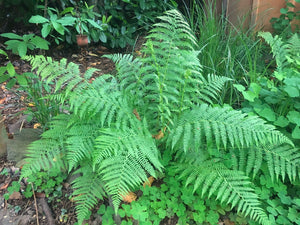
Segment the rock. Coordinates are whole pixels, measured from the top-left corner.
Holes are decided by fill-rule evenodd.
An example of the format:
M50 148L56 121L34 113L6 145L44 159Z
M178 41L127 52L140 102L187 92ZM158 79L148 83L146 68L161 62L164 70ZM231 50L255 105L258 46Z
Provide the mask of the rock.
M2 157L6 155L7 153L7 136L4 124L4 120L2 116L0 114L0 157Z
M8 139L7 142L7 160L17 162L17 164L23 164L22 161L24 159L27 152L27 148L30 143L39 139L41 134L41 130L37 129L25 128L19 132L15 133L13 139Z

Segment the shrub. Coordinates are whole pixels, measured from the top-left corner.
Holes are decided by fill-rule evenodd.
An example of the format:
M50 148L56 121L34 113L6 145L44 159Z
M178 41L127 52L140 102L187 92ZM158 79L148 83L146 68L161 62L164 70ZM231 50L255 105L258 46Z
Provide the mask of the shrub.
M79 225L96 204L98 199L109 197L114 206L114 211L117 212L123 196L147 180L148 176L157 177L157 172L162 172L164 168L172 167L179 175L176 179L182 179L187 186L191 185L194 192L200 192L201 196L213 197L247 215L263 224L270 224L267 214L260 206L259 196L254 192L253 184L249 177L257 174L263 163L268 163L270 177L294 179L298 176L299 152L288 138L258 117L251 117L227 106L221 107L213 103L229 78L210 75L206 77L201 74L201 65L198 59L199 52L196 39L189 26L177 10L168 11L153 28L139 58L134 58L130 55L117 54L109 56L116 64L117 72L116 76L106 75L96 78L91 84L89 80L95 70L91 69L81 76L77 65L62 60L58 63L42 56L27 57L34 69L38 68L38 72L44 81L56 80L55 88L63 93L54 97L64 104L66 113L58 115L53 121L49 130L43 133L42 139L31 144L28 154L28 164L23 166L22 177L27 177L40 171L52 168L65 169L70 173L76 173L80 175L73 183Z

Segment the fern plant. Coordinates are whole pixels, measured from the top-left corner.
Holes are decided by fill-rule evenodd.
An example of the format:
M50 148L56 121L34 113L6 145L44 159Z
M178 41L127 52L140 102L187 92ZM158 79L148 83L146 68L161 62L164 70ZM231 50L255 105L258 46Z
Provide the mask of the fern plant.
M196 39L189 26L178 11L172 10L159 17L161 22L155 24L147 39L140 58L118 54L107 56L116 63L117 76L106 75L96 78L92 83L88 82L94 70L89 70L82 76L77 65L65 61L55 62L50 58L39 56L26 58L46 83L56 79L56 89L62 93L51 97L61 101L66 113L58 116L54 119L49 130L43 133L42 138L31 145L28 151L28 163L23 168L21 177L26 177L40 170L49 170L57 168L81 175L73 181L73 185L79 225L100 198L109 197L112 201L116 212L124 195L147 180L148 175L156 177L158 172L163 172L163 167L173 167L179 174L178 179L185 179L187 185L194 185L194 190L202 189L203 194L208 193L223 202L224 201L263 224L268 224L268 217L259 204L259 197L255 193L249 176L256 173L265 159L268 163L271 175L284 178L286 174L293 181L298 175L298 170L300 153L289 139L259 118L248 116L227 106L223 107L213 104L225 82L231 81L228 78L201 74L201 65L198 59L199 47L196 43ZM289 151L282 151L286 147ZM255 157L260 159L255 162ZM231 158L226 157L230 154Z

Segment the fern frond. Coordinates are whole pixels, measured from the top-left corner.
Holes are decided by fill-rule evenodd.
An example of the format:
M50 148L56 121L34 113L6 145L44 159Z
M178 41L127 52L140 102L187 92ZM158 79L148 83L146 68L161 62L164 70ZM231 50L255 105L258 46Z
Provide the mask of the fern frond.
M276 176L276 180L278 180L280 176L284 182L286 174L292 183L299 175L300 159L300 151L292 146L284 144L282 145L265 145L248 148L241 148L231 152L233 165L239 165L233 168L245 172L247 176L253 171L253 178L261 168L263 160L267 162L269 173L273 182Z
M281 145L271 146L265 145L267 146L262 146L262 151L264 151L266 155L266 159L268 166L269 172L272 180L274 180L275 176L278 181L279 177L281 175L283 182L286 174L288 176L290 181L295 181L296 177L299 175L300 161L300 153L299 149L288 145Z
M263 37L265 40L270 46L272 50L272 52L276 60L277 67L279 71L283 69L288 64L286 56L289 55L290 49L289 51L289 46L288 44L283 42L281 38L277 35L274 36L274 38L270 32L259 32L258 36Z
M78 177L72 182L72 186L74 189L74 191L72 195L76 197L73 198L77 204L75 208L76 208L77 217L78 221L78 224L82 224L83 220L86 218L89 213L90 210L98 203L98 199L103 199L103 196L106 196L105 192L103 188L103 183L100 178L98 174L92 172L92 168L88 165L87 165L74 172L77 173L82 173L82 175Z
M155 176L155 170L161 170L162 166L158 158L158 151L150 134L146 135L131 129L124 130L106 129L102 129L100 135L96 140L95 149L93 153L93 167L102 175L102 179L105 184L105 188L108 194L112 196L112 200L116 211L123 196L127 194L131 189L142 183L147 179L148 175Z
M119 84L121 90L126 90L127 92L132 91L136 92L135 88L136 88L138 80L139 70L141 66L141 63L139 58L134 58L132 55L128 54L113 54L111 55L106 55L102 56L111 59L116 65L117 74L116 76L118 80Z
M224 88L224 84L227 82L233 80L229 78L228 77L212 75L213 74L209 74L207 78L207 81L202 83L199 88L199 92L200 94L195 98L199 97L202 101L212 104L213 103L213 99L216 100L217 100L222 89ZM198 102L200 101L195 101Z
M140 76L138 79L140 84L138 88L142 94L138 94L143 99L141 109L146 108L145 115L148 118L157 121L156 128L160 129L173 123L171 114L178 114L184 109L191 106L191 100L194 95L198 93L200 84L205 80L201 74L201 66L198 57L199 52L193 49L197 47L194 35L187 23L179 12L171 10L161 17L162 22L157 24L148 37L145 47L142 51L144 57L140 59L142 65L139 71Z
M176 46L183 49L194 49L194 46L197 46L197 40L189 25L178 10L170 10L166 12L165 11L165 15L158 17L162 22L154 24L154 28L150 31L151 34L147 37L149 38L153 38L157 40L162 40L163 43L167 45L171 43ZM177 36L172 36L177 33ZM187 41L182 41L182 40L186 40Z
M43 140L38 140L30 144L27 150L28 153L26 159L25 158L26 163L23 167L22 170L22 174L21 178L29 177L33 174L38 172L42 170L49 170L54 167L61 170L65 170L66 168L65 161L61 159L64 157L64 153L62 153L61 148L57 141L54 141L50 139L41 139Z
M233 147L249 147L253 145L270 144L278 144L287 143L293 146L293 143L285 136L283 134L276 130L274 126L268 124L263 120L257 117L251 117L238 111L236 111L229 107L220 108L218 107L211 107L204 104L199 107L197 107L190 111L185 112L178 120L171 131L167 143L173 148L182 149L186 152L189 148L196 150L204 143L210 144L215 143L218 148L222 146L226 148L229 143Z
M59 90L60 94L64 92L64 99L71 95L75 89L83 89L89 86L89 80L93 74L98 69L92 68L85 72L84 76L82 76L79 69L79 65L71 62L67 64L67 59L64 58L59 61L53 61L52 58L39 55L37 56L25 56L24 59L30 62L32 66L32 70L37 70L37 74L41 77L41 80L46 80L46 83L55 82L55 93Z
M25 161L29 163L23 165L21 177L29 177L30 175L42 170L48 170L53 167L59 168L64 171L68 166L68 162L64 160L65 153L66 154L64 146L64 138L67 131L67 123L69 116L67 115L59 115L51 123L50 129L46 131L42 134L42 138L38 140L31 143L28 147L26 156Z
M226 202L226 204L232 203L232 208L236 206L238 211L243 213L246 217L248 214L251 218L264 224L269 224L268 217L264 211L260 206L259 196L255 193L247 176L245 176L243 172L235 170L229 170L225 165L220 162L216 160L208 160L197 164L193 164L188 166L186 163L178 166L178 170L182 172L181 177L182 178L186 179L186 185L194 184L194 192L199 189L202 190L202 196L208 191L208 197L216 195L216 199L220 199L221 202Z
M91 155L94 149L95 142L95 138L99 135L99 132L100 126L97 120L92 122L86 123L77 123L70 127L68 132L66 142L65 140L67 151L66 158L68 162L69 168L69 172L73 169L77 168L77 166L79 166L82 161L91 161L92 159Z

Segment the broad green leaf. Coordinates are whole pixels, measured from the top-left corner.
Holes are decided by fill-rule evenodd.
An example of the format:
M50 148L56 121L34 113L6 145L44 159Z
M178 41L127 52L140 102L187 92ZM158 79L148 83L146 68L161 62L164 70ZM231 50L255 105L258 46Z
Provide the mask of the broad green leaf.
M83 33L83 31L88 33L89 31L88 26L87 28L87 24L83 23L81 23L81 27L82 31Z
M286 127L289 123L288 119L287 119L283 116L279 116L275 122L274 121L274 125L282 127Z
M2 66L1 68L0 66L0 76L2 76L5 72L6 74L7 69L6 66ZM1 82L0 81L0 83L1 83Z
M45 24L42 26L41 35L42 33L42 37L46 38L49 34L51 32L52 28L50 24Z
M263 117L269 121L275 121L276 117L276 116L274 112L271 108L267 107L264 107L260 108L254 108L255 111L262 117Z
M36 16L32 16L29 20L30 23L38 23L36 24L42 23L46 23L50 21L48 19L44 17L39 15L34 15Z
M249 88L246 92L245 89L245 87L241 86L243 85L236 84L233 86L242 93L245 99L251 102L252 102L257 98L258 98L261 88L261 86L255 83L251 83Z
M68 13L72 13L73 15L74 11L73 13L74 7L68 7L64 9L60 14L61 15L67 14Z
M0 50L0 54L5 56L8 57L7 53L3 50L1 48Z
M237 90L241 92L245 91L245 87L243 85L237 84L233 84L233 85Z
M22 42L18 40L8 40L10 41L5 41L7 42L3 43L7 45L7 49L9 50L13 50L11 51L15 54L18 54L18 45Z
M300 207L300 198L295 198L297 199L293 199L293 203Z
M143 10L145 10L146 6L145 0L141 0L139 2L140 4L140 8Z
M287 117L291 123L293 123L299 126L300 126L300 113L296 111L290 111L287 116Z
M300 139L300 127L298 126L296 126L293 131L292 133L292 137L295 139Z
M23 35L23 41L27 43L31 40L29 39L32 39L34 36L34 34L30 33L32 34L29 34Z
M294 104L294 108L300 110L300 102L298 102Z
M288 11L289 10L285 8L281 8L280 11L281 14L286 14Z
M0 34L0 36L5 37L11 39L17 39L22 40L24 39L20 36L14 33L4 33Z
M71 26L75 23L76 19L75 17L69 16L65 16L57 20L57 22L64 26Z
M36 47L42 49L47 50L49 49L49 45L50 43L44 39L38 36L35 36L31 41L35 46Z
M3 74L2 76L0 72L0 83L2 83L8 80L10 77L8 74Z
M18 52L20 57L22 57L26 55L27 51L27 44L25 42L21 42L18 46Z
M281 193L279 193L278 196L279 196L281 201L283 204L289 205L293 202L292 201L291 197Z
M10 62L9 62L6 67L8 73L10 77L12 77L16 74L13 64Z
M299 97L299 89L295 87L291 86L288 86L284 87L284 89L290 97Z
M9 89L13 87L16 83L16 79L12 79L7 83L6 87Z
M54 28L59 34L64 35L64 28L60 23L53 21L52 23Z
M107 37L104 32L100 32L99 38L101 42L106 43L107 41Z
M103 30L103 28L98 24L94 21L90 19L87 19L87 20L92 26L101 30Z
M289 208L289 212L287 218L288 216L288 219L292 220L290 221L295 221L299 219L299 212L294 208ZM299 224L298 222L297 224Z
M28 85L27 80L23 75L18 75L16 74L15 76L17 80L18 83L22 86L27 86Z

